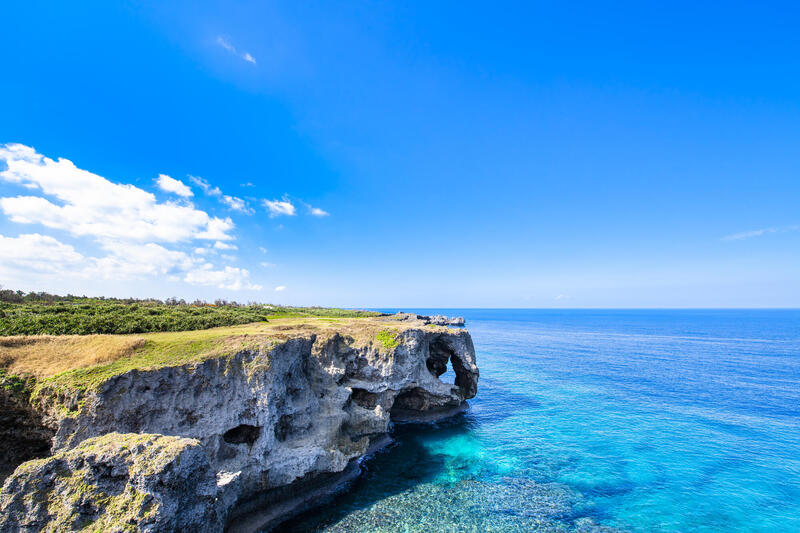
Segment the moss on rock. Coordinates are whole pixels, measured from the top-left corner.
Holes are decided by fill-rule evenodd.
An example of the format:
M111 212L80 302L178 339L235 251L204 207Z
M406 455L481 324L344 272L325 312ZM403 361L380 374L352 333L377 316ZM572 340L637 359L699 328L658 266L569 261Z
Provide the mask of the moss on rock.
M378 332L376 336L376 340L380 343L385 350L390 351L396 348L400 343L398 332L394 330L385 329Z
M197 440L153 434L127 434L111 433L100 437L87 439L74 449L57 453L48 458L31 461L21 464L6 481L0 494L0 531L133 531L220 530L222 521L215 496L215 476Z

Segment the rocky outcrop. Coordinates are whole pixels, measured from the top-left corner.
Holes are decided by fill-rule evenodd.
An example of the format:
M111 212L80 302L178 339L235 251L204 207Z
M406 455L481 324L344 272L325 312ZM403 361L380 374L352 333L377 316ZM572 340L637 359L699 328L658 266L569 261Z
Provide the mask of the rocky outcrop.
M465 319L462 317L455 317L451 318L444 315L432 315L434 316L424 317L428 323L443 326L447 325L460 326L465 326Z
M448 317L444 315L435 315L429 316L410 313L399 312L393 315L387 315L396 320L407 321L420 321L425 324L429 324L441 326L445 326L449 325L463 327L466 323L464 317Z
M324 493L358 472L357 462L376 447L385 444L392 421L437 419L458 412L477 391L478 371L471 339L467 331L436 327L417 319L399 321L390 317L349 326L295 328L269 345L250 348L245 338L236 353L192 363L153 369L138 369L110 377L91 390L41 389L38 402L44 425L53 431L53 457L34 463L44 470L35 476L24 476L25 463L2 487L0 530L6 529L11 511L22 520L38 524L48 516L41 506L22 504L26 494L60 493L57 476L40 488L34 479L73 461L84 477L117 462L133 460L137 453L117 459L107 454L100 459L82 459L92 438L103 435L114 441L113 433L168 435L182 437L188 449L200 450L205 461L192 459L200 479L206 469L213 473L214 512L219 519L209 519L193 531L219 531L223 522L231 531L251 531L266 527L311 503L314 495ZM181 501L183 506L209 505L205 485L197 492L158 496L167 501ZM126 473L114 482L150 488L139 492L156 495L147 483ZM451 366L455 373L455 383L443 383L439 378ZM148 526L155 532L166 526L157 520Z
M158 435L112 433L104 436L85 440L76 448L60 452L48 458L23 463L6 482L0 495L0 530L22 532L91 530L109 532L134 531L160 532L221 530L224 524L214 473L199 442L191 439Z

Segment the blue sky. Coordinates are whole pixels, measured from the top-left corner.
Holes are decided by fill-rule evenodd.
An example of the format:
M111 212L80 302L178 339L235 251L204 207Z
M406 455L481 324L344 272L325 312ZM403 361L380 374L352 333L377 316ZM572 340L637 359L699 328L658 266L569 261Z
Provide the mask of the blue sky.
M588 3L350 2L11 2L5 3L0 48L2 58L0 144L0 284L14 288L122 296L198 297L360 307L800 307L800 13L793 3Z

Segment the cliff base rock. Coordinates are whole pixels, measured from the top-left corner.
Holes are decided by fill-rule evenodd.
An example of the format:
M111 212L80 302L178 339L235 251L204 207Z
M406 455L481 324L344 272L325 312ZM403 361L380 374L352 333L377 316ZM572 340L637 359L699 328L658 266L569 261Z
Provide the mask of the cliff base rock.
M18 468L6 481L0 494L0 531L39 532L73 531L84 530L112 532L133 531L160 532L221 530L223 526L214 474L199 442L192 439L159 435L110 433L101 437L87 439L74 449L57 453L51 457L27 462Z

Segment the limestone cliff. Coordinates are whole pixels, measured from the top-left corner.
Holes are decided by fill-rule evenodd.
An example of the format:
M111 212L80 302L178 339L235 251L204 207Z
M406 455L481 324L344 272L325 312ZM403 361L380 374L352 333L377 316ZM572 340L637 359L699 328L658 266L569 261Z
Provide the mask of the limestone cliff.
M214 474L200 445L196 440L159 435L110 433L101 437L87 439L74 449L58 452L49 458L30 461L20 466L2 489L2 531L77 531L87 529L91 531L187 531L220 530L224 525Z
M391 317L370 319L273 321L259 330L232 330L215 350L179 364L164 363L132 365L123 359L110 364L131 368L119 373L85 368L69 379L68 373L40 383L31 400L46 435L52 435L52 458L22 464L6 481L0 494L0 530L37 531L45 514L40 506L20 502L53 499L60 491L58 464L79 464L88 440L105 434L109 442L124 441L132 437L113 433L166 435L194 439L208 467L195 460L198 477L206 467L215 477L212 506L205 488L195 494L184 489L177 496L142 488L146 483L125 473L112 480L99 480L96 459L90 468L70 467L68 478L78 469L91 487L105 482L104 494L134 491L167 501L179 501L188 508L212 512L216 518L188 516L181 519L205 524L198 530L219 531L225 523L230 531L254 530L270 525L356 472L358 459L385 442L392 421L443 417L465 407L465 400L476 395L478 375L473 344L467 331L436 326L420 319ZM149 513L127 513L124 519L132 528L150 531L174 531L174 524ZM154 437L138 443L144 453L160 456L165 443ZM126 464L131 461L108 450L100 464ZM455 374L454 384L439 380L450 364ZM39 483L33 478L47 471L53 482ZM93 520L113 521L113 517L88 513ZM20 513L31 520L19 520Z

